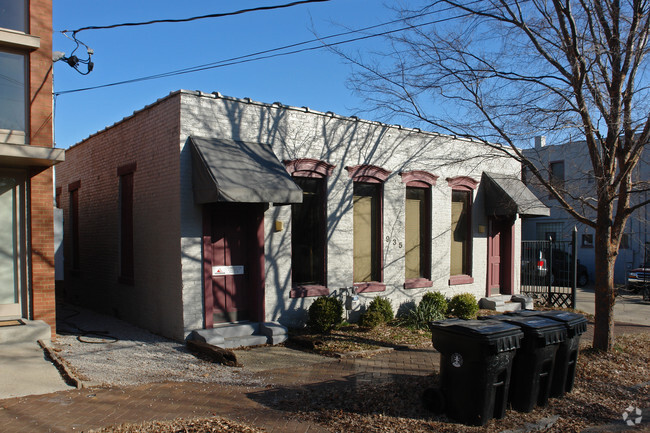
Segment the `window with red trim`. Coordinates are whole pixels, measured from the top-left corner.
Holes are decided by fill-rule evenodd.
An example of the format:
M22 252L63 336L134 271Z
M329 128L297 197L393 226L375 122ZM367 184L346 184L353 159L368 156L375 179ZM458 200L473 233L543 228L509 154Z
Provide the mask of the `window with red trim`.
M459 177L447 179L449 184L452 188L451 207L450 250L450 285L459 284L468 284L473 282L472 273L472 246L473 240L471 227L472 219L472 211L473 191L479 183L469 177L461 176Z
M71 268L74 272L80 269L80 253L79 218L79 196L80 180L72 183L68 185L69 197L69 226L72 240L71 244L72 250L71 260L72 258Z
M436 184L437 176L427 172L418 170L401 173L402 180L406 185L405 210L405 288L419 288L432 286L431 275L431 187Z
M133 210L134 204L134 172L136 168L134 163L118 168L119 182L119 190L120 238L120 266L119 281L124 284L133 284L134 280L134 250L133 246L134 242Z
M327 228L326 202L327 186L327 177L331 175L334 166L324 161L306 158L288 161L284 162L287 169L303 192L303 199L302 203L292 205L292 289L290 293L290 297L320 296L329 294L326 284L327 252L326 232Z
M354 252L353 277L355 283L362 282L381 281L381 231L381 206L382 184L355 182L353 197L353 248Z
M294 181L303 190L303 199L302 203L292 205L292 280L294 286L307 285L318 285L325 286L325 245L326 226L325 207L325 195L326 187L324 178L317 178L295 177Z

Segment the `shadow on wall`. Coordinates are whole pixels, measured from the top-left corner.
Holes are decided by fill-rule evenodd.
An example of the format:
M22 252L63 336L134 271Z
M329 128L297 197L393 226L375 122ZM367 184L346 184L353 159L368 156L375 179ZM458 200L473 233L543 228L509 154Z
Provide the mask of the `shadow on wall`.
M303 112L299 109L289 109L278 104L269 105L227 98L214 99L210 96L206 105L214 108L203 110L191 128L198 135L271 145L279 160L290 160L309 158L325 161L335 166L327 182L327 248L334 251L349 250L353 234L352 225L343 221L351 221L353 184L345 166L374 165L391 171L386 183L400 181L399 173L412 170L424 170L437 175L455 176L469 175L479 179L485 163L508 158L500 154L489 155L479 143L454 139L450 137L393 127L377 122L371 122L325 114ZM281 322L294 324L305 323L307 316L306 310L315 298L290 298L291 282L291 206L274 206L266 212L265 219L286 221L286 230L265 233L266 277L266 315ZM330 263L327 279L331 296L343 297L347 288L353 285L352 272L333 272L332 269L341 269L341 264ZM404 209L393 209L392 220L384 219L384 237L403 238L403 227L398 218L403 217ZM435 287L447 286L448 275L441 275L436 268L448 270L448 255L432 255L432 277ZM409 289L389 284L381 295L406 301L427 291ZM404 252L397 254L384 244L383 253L384 269L403 268ZM448 230L434 234L433 245L449 236ZM476 219L472 224L473 237L486 237L486 233L479 233ZM478 189L475 204L482 203L482 191ZM194 262L201 260L198 255L186 258ZM181 154L189 154L189 147L185 145ZM195 206L196 215L201 215L200 206ZM436 209L431 217L436 219ZM259 158L251 153L250 158ZM229 120L225 125L224 116Z

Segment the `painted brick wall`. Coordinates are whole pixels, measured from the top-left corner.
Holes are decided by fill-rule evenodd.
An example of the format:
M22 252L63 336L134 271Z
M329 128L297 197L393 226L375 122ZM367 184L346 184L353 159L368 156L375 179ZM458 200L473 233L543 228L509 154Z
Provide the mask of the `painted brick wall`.
M31 318L38 320L43 320L50 325L53 337L56 332L55 310L53 224L53 197L52 168L42 171L35 171L31 173L29 197L31 268ZM29 33L40 38L40 48L29 55L30 91L29 144L36 146L53 147L52 120L52 0L30 0L29 5Z
M472 230L474 236L472 268L473 284L449 286L449 257L451 210L451 190L445 178L466 175L479 182L483 171L519 174L520 167L514 160L496 155L487 156L486 148L475 142L349 118L303 109L256 103L248 99L241 100L194 92L182 92L181 142L190 135L231 138L238 140L271 144L279 159L316 158L336 166L328 182L328 259L327 284L330 290L341 294L341 288L352 286L352 181L344 167L370 163L392 172L384 186L383 252L385 292L362 295L362 301L367 302L376 295L389 296L395 308L401 304L419 299L426 290L440 290L448 296L458 293L470 292L481 298L486 293L487 257L487 239L478 226L487 226L481 187L474 194ZM440 177L432 192L432 271L433 289L404 289L404 250L398 246L404 243L404 225L405 187L398 173L411 170L426 170ZM289 298L291 257L290 206L271 207L265 214L266 294L265 304L267 320L278 320L287 324L297 324L305 319L305 310L315 298ZM187 158L181 165L181 185L184 209L182 213L184 251L193 264L200 255L201 249L200 239L201 219L200 208L191 201L191 162ZM184 299L196 306L202 294L199 271L183 272ZM186 332L200 323L200 310L184 316ZM280 232L273 232L274 220L284 221L286 229ZM515 242L514 261L520 261L518 237ZM520 220L516 224L516 233L520 230Z
M70 148L67 152L65 162L57 166L57 186L62 187L61 206L64 210L65 256L71 258L72 250L68 185L80 180L79 199L80 265L78 270L70 270L71 260L66 260L66 297L139 325L171 338L182 339L181 267L181 251L179 171L179 100L172 98L159 101L136 115L129 117ZM118 167L133 163L137 165L134 175L134 285L118 283L120 261L119 210L119 184Z

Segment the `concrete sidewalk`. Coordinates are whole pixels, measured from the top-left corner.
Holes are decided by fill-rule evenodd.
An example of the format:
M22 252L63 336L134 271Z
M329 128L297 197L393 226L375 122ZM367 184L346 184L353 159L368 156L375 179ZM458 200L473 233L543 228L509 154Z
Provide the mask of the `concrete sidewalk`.
M71 389L61 377L56 367L45 357L43 349L35 342L27 342L23 343L0 343L0 398L18 397L28 395L43 394Z
M620 295L616 297L614 309L614 318L615 322L626 323L650 326L650 303L644 302L641 295ZM576 295L576 308L590 314L595 314L595 297L593 284L582 288L577 288Z

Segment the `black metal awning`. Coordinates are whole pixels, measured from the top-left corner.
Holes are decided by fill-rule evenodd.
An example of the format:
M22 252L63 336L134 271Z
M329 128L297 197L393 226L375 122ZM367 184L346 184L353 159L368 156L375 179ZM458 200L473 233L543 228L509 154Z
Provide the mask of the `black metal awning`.
M189 140L191 147L193 168L192 173L194 200L199 204L215 202L263 203L287 204L302 202L302 191L292 179L269 145L218 138L202 138L191 136Z
M482 182L485 186L486 191L485 202L486 214L492 216L511 216L517 214L528 217L535 216L550 216L550 209L542 203L526 185L518 178L512 175L483 172L482 178Z

